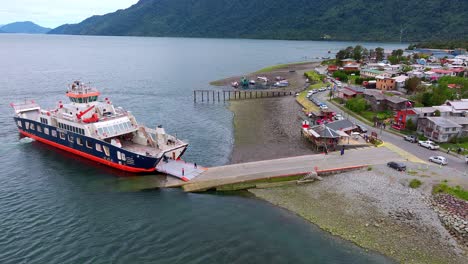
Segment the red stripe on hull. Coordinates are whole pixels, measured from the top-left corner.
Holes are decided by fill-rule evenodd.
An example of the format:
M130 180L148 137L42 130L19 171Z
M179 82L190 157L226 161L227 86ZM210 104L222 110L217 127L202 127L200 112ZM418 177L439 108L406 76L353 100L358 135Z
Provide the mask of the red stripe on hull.
M19 128L20 133L26 136L34 139L38 141L58 148L72 153L83 157L100 163L105 165L119 169L124 171L136 173L147 172L153 172L156 170L155 168L151 169L136 168L112 162L83 152L77 150L48 140L34 135L26 132L20 129Z

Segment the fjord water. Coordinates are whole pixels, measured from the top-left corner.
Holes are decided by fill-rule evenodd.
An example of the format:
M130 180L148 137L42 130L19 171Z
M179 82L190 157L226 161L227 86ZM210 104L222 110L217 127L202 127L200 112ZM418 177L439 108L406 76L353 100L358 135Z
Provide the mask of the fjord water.
M28 35L1 34L0 39L0 164L2 170L0 177L0 263L383 263L392 261L380 255L367 252L347 242L333 237L289 212L252 198L236 195L188 194L176 189L142 190L155 185L160 176L124 177L120 173L36 142L20 139L12 118L11 102L32 98L44 108L54 108L59 100L65 100L66 85L76 79L91 83L115 104L131 111L141 123L153 127L159 124L191 144L184 158L207 166L220 165L228 162L233 143L232 115L223 104L193 104L191 90L208 88L208 82L220 78L250 72L264 66L326 56L329 49L333 51L357 43L214 39L151 38ZM369 47L383 46L387 48L404 47L397 44L363 43Z

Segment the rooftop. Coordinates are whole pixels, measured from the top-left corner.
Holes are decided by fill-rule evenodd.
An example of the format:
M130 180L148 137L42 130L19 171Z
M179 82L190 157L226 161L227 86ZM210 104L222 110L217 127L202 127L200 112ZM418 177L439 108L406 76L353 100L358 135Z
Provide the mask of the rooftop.
M459 111L468 110L468 101L462 100L464 101L448 101L446 104L453 107L454 110Z
M340 130L345 131L351 130L355 128L355 125L350 121L346 119L342 120L340 120L328 123L325 126L331 129L338 131Z
M451 128L455 127L456 128L460 128L461 126L453 121L444 117L428 117L427 119L431 121L438 126L440 126L446 128Z

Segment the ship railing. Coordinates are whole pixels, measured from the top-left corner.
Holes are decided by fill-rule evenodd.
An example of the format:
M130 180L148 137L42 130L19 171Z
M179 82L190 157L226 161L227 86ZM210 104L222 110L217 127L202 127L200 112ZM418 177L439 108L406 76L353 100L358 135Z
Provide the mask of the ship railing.
M20 112L24 110L31 109L40 108L40 106L33 100L25 100L24 102L16 103L10 103L11 107L13 107L16 112Z

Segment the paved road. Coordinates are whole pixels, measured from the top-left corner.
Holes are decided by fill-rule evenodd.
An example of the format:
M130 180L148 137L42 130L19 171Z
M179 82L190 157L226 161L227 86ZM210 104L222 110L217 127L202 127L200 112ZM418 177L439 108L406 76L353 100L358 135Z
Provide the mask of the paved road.
M346 150L344 156L337 152L333 152L327 155L323 154L309 155L278 159L227 165L209 168L191 181L183 183L183 189L190 192L197 191L202 191L223 185L243 182L282 176L303 174L317 170L327 170L358 166L385 164L391 160L400 161L404 161L403 157L391 150L386 148L378 148L369 147L362 149L354 149Z
M384 142L389 142L423 160L428 160L430 156L439 155L446 157L448 161L448 167L464 172L468 171L468 166L463 159L440 151L435 151L424 148L419 146L415 143L411 143L402 139L402 137L386 131L364 125L369 129L369 135L371 131L377 132ZM350 120L355 123L362 124L366 124L362 122L347 114L342 112L339 108L332 104L327 102L329 109L334 111L338 113L342 113L342 115ZM329 93L330 92L326 91L312 95L323 101L327 101L329 98Z

